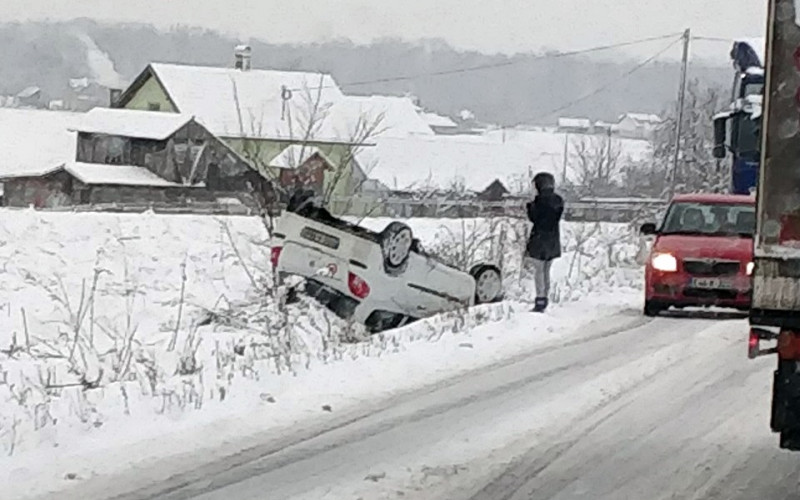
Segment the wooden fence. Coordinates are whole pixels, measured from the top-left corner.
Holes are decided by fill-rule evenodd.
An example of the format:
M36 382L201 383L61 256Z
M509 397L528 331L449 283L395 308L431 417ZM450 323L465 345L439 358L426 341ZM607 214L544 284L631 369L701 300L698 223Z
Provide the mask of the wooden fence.
M380 200L352 197L331 200L330 208L333 213L359 217L381 217L404 218L424 217L433 218L466 218L499 216L508 217L525 217L525 206L528 199L518 198L490 202L474 199L413 199L390 197ZM667 206L665 201L656 199L616 198L600 199L565 201L565 219L575 221L600 222L636 222L642 220L655 220Z
M510 199L494 202L471 199L450 200L444 199L422 199L388 198L378 201L373 198L351 197L330 200L329 208L333 214L357 217L430 218L525 217L525 199ZM566 201L564 219L571 221L600 222L627 222L654 221L666 207L666 202L659 200L629 199L594 199L590 200ZM166 214L232 215L255 215L257 211L243 204L205 203L177 204L163 203L110 203L46 208L40 209L44 211L78 212L142 213L148 211Z

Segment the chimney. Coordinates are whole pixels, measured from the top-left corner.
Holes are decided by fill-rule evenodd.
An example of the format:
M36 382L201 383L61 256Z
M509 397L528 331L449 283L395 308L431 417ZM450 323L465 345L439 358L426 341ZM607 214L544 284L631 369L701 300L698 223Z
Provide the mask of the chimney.
M119 107L119 101L122 93L122 89L110 88L109 91L109 108L115 108Z
M252 50L249 45L239 45L234 48L235 64L234 68L244 71L249 71L251 68L251 58Z

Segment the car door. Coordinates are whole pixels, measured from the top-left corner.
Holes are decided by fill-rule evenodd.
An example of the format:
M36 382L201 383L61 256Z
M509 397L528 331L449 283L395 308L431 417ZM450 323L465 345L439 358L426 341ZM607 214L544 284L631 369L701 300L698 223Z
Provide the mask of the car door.
M411 315L418 317L455 309L471 305L474 294L474 281L468 273L448 266L433 258L413 252L409 258L408 266L404 274L404 278L406 286L403 292L404 306Z

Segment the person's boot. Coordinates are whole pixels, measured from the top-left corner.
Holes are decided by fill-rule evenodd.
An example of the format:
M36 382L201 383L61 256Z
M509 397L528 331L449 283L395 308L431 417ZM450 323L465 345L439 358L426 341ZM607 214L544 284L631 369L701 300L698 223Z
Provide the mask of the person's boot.
M533 309L532 312L544 312L547 306L548 301L547 298L539 297L538 296L535 300L535 304Z

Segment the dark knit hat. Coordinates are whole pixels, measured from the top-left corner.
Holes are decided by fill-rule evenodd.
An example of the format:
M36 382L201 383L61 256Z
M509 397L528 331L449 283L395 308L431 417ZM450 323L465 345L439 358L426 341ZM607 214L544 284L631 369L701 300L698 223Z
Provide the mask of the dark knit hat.
M534 176L533 182L536 189L540 191L549 189L552 190L555 188L555 179L553 175L549 173L545 172L540 172Z

